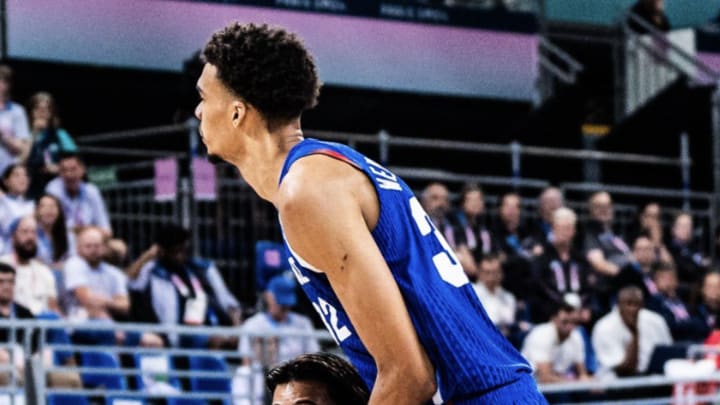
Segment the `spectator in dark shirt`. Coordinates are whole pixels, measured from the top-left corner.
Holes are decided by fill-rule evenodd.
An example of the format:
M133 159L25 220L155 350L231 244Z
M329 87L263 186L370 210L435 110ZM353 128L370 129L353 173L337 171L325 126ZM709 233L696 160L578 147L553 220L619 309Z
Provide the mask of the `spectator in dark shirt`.
M624 266L618 275L614 280L615 293L624 287L632 285L640 288L643 293L645 308L658 308L656 303L658 291L652 276L652 268L658 262L653 245L653 244L647 236L639 236L635 241L633 245L633 256L634 260Z
M15 275L15 271L13 267L5 263L0 262L0 320L23 319L33 319L34 317L30 310L23 306L14 302ZM0 349L0 366L6 366L12 362L16 368L16 381L23 381L24 358L25 354L22 349L25 341L25 336L23 328L20 328L15 331L15 336L11 338L9 329L4 327L0 329L0 342L5 343L14 343L18 345L13 354L10 354L8 350L13 350L4 348ZM10 378L9 374L2 372L0 375L0 385L7 385ZM36 350L37 346L37 339L33 339L32 350Z
M456 211L452 217L455 241L464 241L475 263L479 264L483 257L497 251L497 246L487 225L485 203L482 189L478 186L474 184L467 184L461 191L459 204L460 208Z
M702 251L694 240L693 235L694 230L692 216L687 213L681 213L676 216L672 227L670 239L667 245L669 251L677 267L678 277L681 282L692 285L700 281L710 265L710 261Z
M656 311L663 316L668 326L675 341L688 341L698 343L703 341L707 335L707 328L701 319L694 317L687 305L678 297L677 290L678 282L676 272L674 266L669 263L660 262L653 266L653 279L658 290L658 298L659 306Z
M442 234L456 254L459 261L468 277L474 280L477 276L477 264L472 255L469 249L464 235L455 233L454 228L449 218L450 210L449 192L447 188L444 184L437 182L431 182L422 192L420 198L421 205L431 219L434 225Z
M614 216L613 204L610 194L604 191L594 193L590 198L588 204L590 219L586 225L584 242L583 244L587 259L595 273L598 280L595 288L601 306L609 310L609 299L612 292L613 279L619 272L621 268L632 261L632 254L625 241L613 230Z
M509 192L502 197L494 232L497 239L501 253L504 258L503 266L505 277L502 286L516 296L525 296L532 283L532 276L530 262L533 256L533 247L525 239L528 235L526 228L522 225L520 201L520 195L514 192Z
M671 28L670 23L665 13L664 0L638 0L630 10L633 13L654 28L662 32L668 32ZM629 18L628 25L632 30L639 34L648 34L649 30L641 24Z
M544 245L550 242L552 238L552 222L554 212L559 208L564 206L564 198L561 191L555 187L548 187L542 191L538 198L538 210L539 218L535 221L533 229L533 238L539 243Z
M533 261L533 273L538 277L539 289L538 302L533 306L533 322L546 322L559 303L566 302L568 295L575 295L577 301L582 303L582 324L590 320L590 311L591 291L588 278L589 272L587 264L582 256L573 251L573 241L575 236L577 216L571 209L563 207L555 211L552 221L553 241L545 245L543 254Z
M720 328L720 273L715 271L707 273L704 278L701 293L702 297L702 301L698 307L697 314L704 322L708 334L712 331Z

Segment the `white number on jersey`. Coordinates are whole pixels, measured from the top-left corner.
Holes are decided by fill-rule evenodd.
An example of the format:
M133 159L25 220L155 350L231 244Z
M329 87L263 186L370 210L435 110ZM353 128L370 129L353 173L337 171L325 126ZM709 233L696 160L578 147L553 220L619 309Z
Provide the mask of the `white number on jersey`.
M433 256L433 263L441 278L446 282L456 287L460 287L468 283L469 280L455 254L441 233L436 229L431 220L415 196L409 200L412 216L422 236L426 236L432 234L438 241L443 248L442 251Z
M330 332L338 345L352 334L346 326L340 326L337 314L337 309L322 298L318 296L318 303L312 302L313 306L320 315L326 327Z

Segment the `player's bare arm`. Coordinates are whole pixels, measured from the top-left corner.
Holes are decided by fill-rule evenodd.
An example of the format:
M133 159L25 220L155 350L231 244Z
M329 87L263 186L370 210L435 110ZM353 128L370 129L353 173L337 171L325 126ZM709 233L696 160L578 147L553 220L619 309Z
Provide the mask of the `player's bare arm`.
M347 164L323 155L315 155L298 160L284 179L275 201L286 238L295 253L326 274L332 287L352 321L361 339L376 362L378 373L369 404L421 404L429 401L436 390L434 370L417 336L399 289L370 232L378 219L379 208L374 188L364 175Z

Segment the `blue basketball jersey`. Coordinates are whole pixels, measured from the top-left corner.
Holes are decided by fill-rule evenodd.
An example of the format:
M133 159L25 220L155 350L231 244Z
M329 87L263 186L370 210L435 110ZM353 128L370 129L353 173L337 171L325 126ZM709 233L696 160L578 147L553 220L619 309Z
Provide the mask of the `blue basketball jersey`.
M323 154L343 161L365 173L375 187L380 207L380 215L372 235L390 269L399 288L420 341L435 368L439 391L432 400L436 405L448 400L472 397L527 376L532 370L526 361L495 327L487 315L453 251L433 224L408 186L398 177L372 160L345 145L306 139L291 148L281 173L280 183L297 159L314 154ZM290 265L300 284L332 335L362 376L369 388L373 387L377 371L373 359L359 338L342 305L333 291L325 275L295 254L287 242Z

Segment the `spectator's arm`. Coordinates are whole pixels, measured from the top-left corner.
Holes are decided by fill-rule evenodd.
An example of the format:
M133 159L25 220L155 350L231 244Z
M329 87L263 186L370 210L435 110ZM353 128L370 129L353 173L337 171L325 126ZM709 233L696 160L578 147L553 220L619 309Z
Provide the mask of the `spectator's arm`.
M16 156L20 161L24 161L26 159L30 149L31 143L29 140L24 139L20 139L11 136L3 132L0 137L0 141L5 148L11 153L9 154Z
M129 313L130 305L129 297L126 295L116 295L111 299L106 301L106 308L110 310L115 313L127 314Z
M588 372L586 368L584 363L580 362L579 362L575 364L575 368L577 375L578 380L584 380L591 379L592 377Z
M638 358L639 347L638 336L635 332L630 342L626 347L625 352L625 356L622 362L613 369L618 376L631 376L637 374Z
M224 309L230 312L230 309L240 309L240 304L229 290L219 271L215 265L211 264L207 271L206 276L209 283L216 297Z
M125 275L127 276L129 280L136 280L140 274L140 272L144 265L153 260L157 257L158 246L154 244L145 251L134 261L128 266L124 270Z
M618 266L611 262L606 259L604 253L599 249L592 249L587 252L587 260L591 265L594 270L602 274L609 276L614 276L618 274L620 270Z
M536 371L536 378L538 382L543 383L557 383L567 381L554 371L550 362L535 363Z

